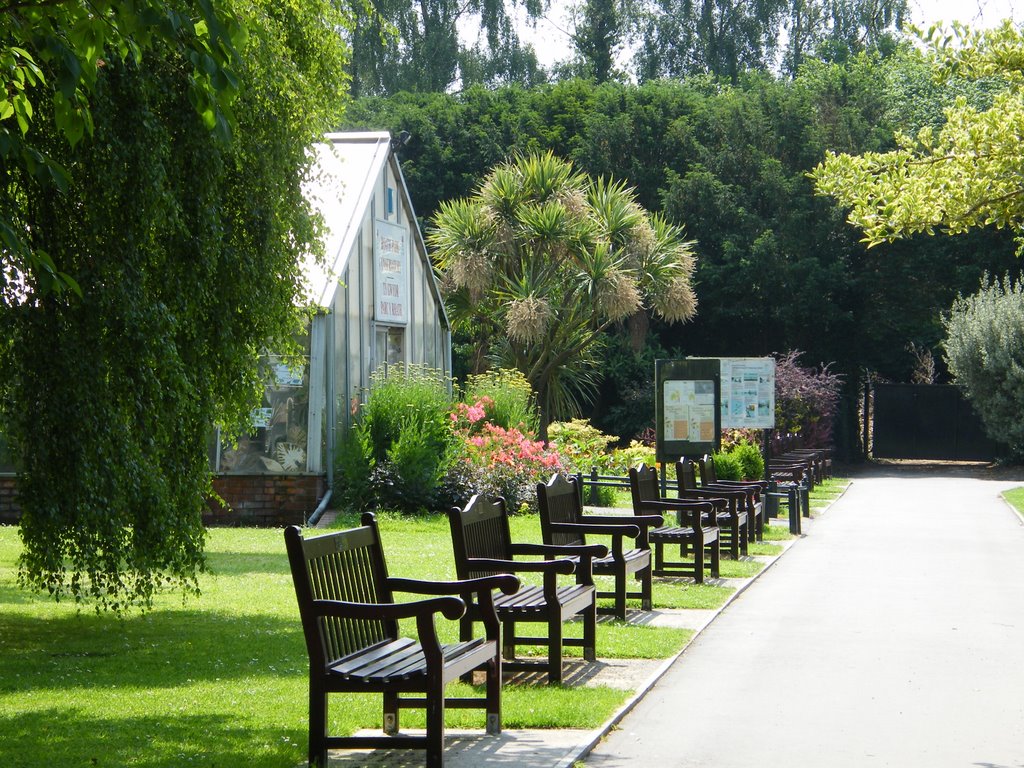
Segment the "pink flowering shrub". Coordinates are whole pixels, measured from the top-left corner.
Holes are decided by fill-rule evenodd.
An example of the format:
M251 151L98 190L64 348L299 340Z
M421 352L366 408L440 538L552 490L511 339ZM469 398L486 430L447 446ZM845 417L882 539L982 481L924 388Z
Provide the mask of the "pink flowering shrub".
M510 511L520 511L524 506L534 509L536 505L535 485L563 467L558 453L517 428L504 428L488 420L487 413L490 398L483 397L472 404L459 403L451 413L451 421L461 453L442 485L452 505L464 505L474 493L504 497Z

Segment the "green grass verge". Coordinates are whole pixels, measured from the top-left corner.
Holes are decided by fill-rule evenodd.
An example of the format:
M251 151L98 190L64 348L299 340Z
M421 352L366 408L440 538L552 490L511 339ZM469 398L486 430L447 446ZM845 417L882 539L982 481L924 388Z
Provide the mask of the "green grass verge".
M16 586L16 561L21 548L15 527L0 527L0 742L0 766L34 768L44 765L156 768L196 765L223 768L265 768L298 765L303 759L306 735L307 661L280 530L212 529L208 540L208 572L201 577L202 597L185 601L177 594L158 595L152 612L119 618L34 596ZM507 685L503 703L505 726L512 728L592 728L603 722L631 693L611 688ZM384 515L380 524L391 573L422 578L453 578L455 570L445 518L409 518ZM602 621L598 633L598 656L618 658L667 658L679 650L692 635L691 631ZM656 579L655 607L714 608L725 602L732 590L682 581ZM335 696L332 705L333 730L339 734L381 726L380 696ZM520 540L536 541L540 532L535 517L513 518L514 535ZM452 727L482 727L478 712L450 709L447 720ZM723 561L723 574L746 572L754 563ZM454 641L458 630L454 623L438 621L441 638ZM403 712L403 725L422 726L421 713ZM351 525L357 518L345 515L338 526Z
M1022 518L1024 518L1024 487L1019 487L1007 491L1002 494L1004 499L1013 507Z

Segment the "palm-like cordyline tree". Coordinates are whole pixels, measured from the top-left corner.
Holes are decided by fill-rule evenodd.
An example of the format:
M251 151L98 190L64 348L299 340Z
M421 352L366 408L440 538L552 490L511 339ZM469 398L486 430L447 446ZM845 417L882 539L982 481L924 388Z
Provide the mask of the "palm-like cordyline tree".
M645 211L625 184L590 178L574 171L570 163L549 154L521 156L494 168L471 197L442 204L427 238L446 286L450 314L455 325L473 340L475 368L489 363L521 370L537 393L543 435L550 420L577 415L581 402L594 392L599 376L597 355L607 327L650 309L670 322L687 320L696 313L696 301L691 282L694 266L691 243L685 240L681 229Z

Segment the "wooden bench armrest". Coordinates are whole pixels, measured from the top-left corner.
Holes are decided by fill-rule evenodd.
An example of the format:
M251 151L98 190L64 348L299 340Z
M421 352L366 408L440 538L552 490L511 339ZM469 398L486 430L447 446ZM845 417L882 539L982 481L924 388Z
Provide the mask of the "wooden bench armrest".
M577 545L553 545L520 543L511 545L513 554L552 556L559 558L565 557L598 558L606 556L608 552L608 547L599 544Z
M573 561L566 558L561 558L553 560L525 561L519 561L485 558L467 558L466 565L468 570L482 570L508 574L519 572L536 572L545 573L550 572L558 574L571 574L575 571L576 565Z
M449 581L426 581L394 577L388 579L389 586L394 590L417 594L440 595L462 595L475 592L488 592L497 589L508 595L514 594L520 588L520 580L512 574L494 574L494 575L463 580Z
M466 607L465 601L454 595L400 603L365 603L331 600L312 600L312 611L314 616L377 620L388 619L396 620L414 618L440 613L446 618L452 620L458 619L465 613Z
M685 499L710 499L719 498L729 500L745 500L747 496L747 491L740 489L734 489L724 488L714 485L708 485L698 489L689 489L678 491L677 497Z
M627 522L628 518L621 518L615 523L602 522L598 523L591 522L591 518L583 518L583 522L577 523L550 523L551 531L558 532L588 534L635 538L640 535L640 529L638 525Z
M635 514L629 519L633 522L646 528L652 528L664 525L664 516L657 514Z

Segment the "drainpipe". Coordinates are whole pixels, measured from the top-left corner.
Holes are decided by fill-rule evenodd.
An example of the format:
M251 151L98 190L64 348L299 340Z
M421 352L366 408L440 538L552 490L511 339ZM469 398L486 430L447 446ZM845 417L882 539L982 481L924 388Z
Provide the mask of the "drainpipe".
M329 488L319 504L307 521L307 525L310 527L314 527L329 507L329 504L332 496L333 488Z

